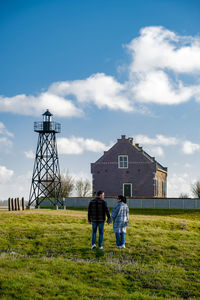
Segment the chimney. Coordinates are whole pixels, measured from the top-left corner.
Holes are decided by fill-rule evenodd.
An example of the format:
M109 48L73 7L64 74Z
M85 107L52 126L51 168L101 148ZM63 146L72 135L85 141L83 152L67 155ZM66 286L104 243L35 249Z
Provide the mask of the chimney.
M128 139L131 144L133 145L133 138L129 137Z

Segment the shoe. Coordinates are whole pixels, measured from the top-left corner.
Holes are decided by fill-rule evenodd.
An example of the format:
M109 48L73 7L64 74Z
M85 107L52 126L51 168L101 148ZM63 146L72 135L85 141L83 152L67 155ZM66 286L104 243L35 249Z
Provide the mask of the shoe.
M121 248L126 248L125 245L122 245Z
M117 246L118 249L121 249L123 247L121 246Z
M93 244L91 248L91 250L96 248L96 244Z
M99 249L102 250L103 250L103 246L100 246Z

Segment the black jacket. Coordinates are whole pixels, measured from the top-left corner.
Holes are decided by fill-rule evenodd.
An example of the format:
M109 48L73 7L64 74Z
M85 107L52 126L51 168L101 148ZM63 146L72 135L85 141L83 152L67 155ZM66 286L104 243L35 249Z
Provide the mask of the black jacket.
M90 201L88 208L88 221L91 222L104 222L107 214L107 216L108 220L110 217L109 209L108 209L106 201L98 197Z

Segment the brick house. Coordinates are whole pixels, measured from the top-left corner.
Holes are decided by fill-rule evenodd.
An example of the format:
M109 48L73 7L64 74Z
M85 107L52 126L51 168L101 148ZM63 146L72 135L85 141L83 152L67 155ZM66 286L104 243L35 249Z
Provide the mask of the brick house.
M167 168L163 166L155 160L155 158L149 155L137 144L133 144L133 138L128 138L124 135L122 135L115 145L107 151L105 151L102 157L98 159L95 163L91 163L91 171L93 179L93 193L99 190L104 190L106 196L115 196L122 194L128 197L157 197L162 198L166 197L167 175Z

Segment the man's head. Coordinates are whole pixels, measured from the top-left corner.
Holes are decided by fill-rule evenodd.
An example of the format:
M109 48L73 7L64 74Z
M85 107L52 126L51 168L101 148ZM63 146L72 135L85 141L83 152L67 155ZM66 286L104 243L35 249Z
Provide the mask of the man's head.
M104 197L104 191L100 190L97 192L97 197L101 198L102 200Z

